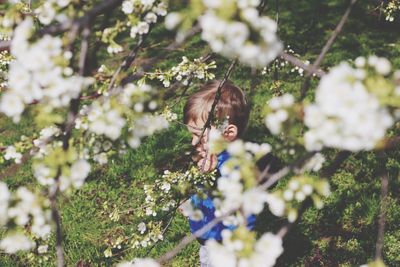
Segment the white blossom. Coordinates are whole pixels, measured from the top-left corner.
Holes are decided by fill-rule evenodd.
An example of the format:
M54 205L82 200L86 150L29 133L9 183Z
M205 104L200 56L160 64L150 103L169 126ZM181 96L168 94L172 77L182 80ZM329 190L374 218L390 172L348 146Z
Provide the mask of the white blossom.
M205 1L206 7L208 4L208 11L199 18L200 25L202 29L202 39L208 42L211 48L214 52L219 53L229 58L237 58L243 63L255 67L259 67L264 66L276 58L282 49L282 45L276 35L277 26L275 22L269 18L264 16L259 16L259 13L251 5L257 1L238 1L239 8L243 9L243 13L244 21L228 21L217 16L219 8L224 8L218 4L221 1ZM259 36L257 43L253 43L249 38L252 32Z
M166 29L171 30L175 29L182 20L182 18L180 14L176 12L172 12L167 15L165 19L165 25Z
M268 194L266 197L266 201L268 204L270 212L276 216L280 217L284 215L285 207L285 203L282 199L278 197L273 194Z
M134 5L132 1L131 0L127 0L122 3L122 11L126 14L130 14L132 13L134 9Z
M183 215L188 217L192 220L198 221L202 219L203 217L201 210L195 209L192 204L190 199L188 199L188 200L181 204L180 207L179 207Z
M0 227L2 226L7 222L8 218L8 205L10 198L11 195L6 184L2 182L0 182Z
M48 252L48 245L40 245L37 250L38 250L39 255L40 254L43 254Z
M303 168L305 170L310 170L315 172L319 171L322 167L323 163L327 160L325 158L321 153L317 153L307 161Z
M14 121L14 122L18 122L22 113L24 110L24 104L21 99L18 95L12 92L8 91L3 94L0 101L0 111L7 115L8 117L12 117Z
M144 18L145 22L149 23L147 24L156 23L157 21L157 15L155 13L151 12L150 12L146 14Z
M22 154L18 152L17 152L15 147L13 146L8 146L5 151L4 159L5 158L7 160L14 159L15 163L19 164L20 162L21 164Z
M44 2L44 4L35 9L35 13L38 14L38 18L41 23L45 25L49 25L52 22L56 15L56 12L50 1L46 1L48 2Z
M26 251L32 249L35 245L35 243L24 235L22 234L14 233L16 234L10 234L0 241L0 249L5 251L6 253L10 254L14 254L19 251Z
M63 8L67 6L68 6L71 1L72 0L56 0L58 6L62 8Z
M287 110L289 108L294 104L294 97L290 94L284 94L284 95L277 97L272 98L268 103L269 107L270 107L271 111L267 116L265 119L266 126L267 126L271 133L276 135L280 133L282 131L283 123L289 118L289 114Z
M110 102L107 102L102 105L95 101L92 105L90 110L88 114L89 126L89 130L99 135L103 134L112 140L116 140L121 134L122 128L126 125L125 119L121 116L117 110L112 108Z
M316 99L315 103L310 105L305 108L305 123L309 128L304 137L307 150L319 150L324 146L331 147L353 151L368 150L373 149L376 143L384 137L386 131L393 123L393 119L386 108L380 106L379 101L375 96L368 92L363 83L365 75L363 70L351 68L347 63L343 63L338 66L331 69L330 73L322 78L316 92ZM376 64L379 58L369 57L368 64Z
M68 188L72 186L75 188L79 189L83 185L85 180L89 174L90 172L90 164L84 159L78 159L78 160L74 162L71 166L70 170L70 174L69 176L63 175L60 177L60 190L63 191L67 190Z
M147 227L146 229L146 224L144 222L140 222L142 223L139 223L138 228L139 232L142 234L146 231Z
M237 266L242 267L267 267L274 266L278 257L282 254L283 250L281 238L271 233L264 233L259 240L252 244L253 250L250 255L246 255L240 254L244 247L244 242L250 242L247 240L241 240L237 238L234 238L230 230L224 230L222 233L223 240L221 244L214 240L210 240L206 242L206 246L212 265L216 267L233 267Z
M28 17L15 29L13 38L11 42L11 53L15 60L9 65L9 84L10 90L2 96L0 103L0 110L17 122L26 104L30 104L34 101L40 101L54 108L57 108L69 105L71 99L78 97L82 88L86 87L92 83L94 79L72 75L65 77L63 75L64 71L62 66L58 66L57 60L63 56L62 45L63 43L60 37L53 37L46 35L31 44L29 40L31 36L33 28L33 23L32 18Z
M136 120L133 125L130 129L131 135L128 141L129 145L133 148L137 148L140 143L140 139L144 137L149 136L156 132L157 131L167 128L169 126L168 122L163 116L147 115L143 115L143 116Z
M266 192L262 190L257 188L253 188L244 192L243 197L243 203L242 205L245 216L248 216L252 214L258 214L262 211L264 207L264 203L266 202L268 197Z

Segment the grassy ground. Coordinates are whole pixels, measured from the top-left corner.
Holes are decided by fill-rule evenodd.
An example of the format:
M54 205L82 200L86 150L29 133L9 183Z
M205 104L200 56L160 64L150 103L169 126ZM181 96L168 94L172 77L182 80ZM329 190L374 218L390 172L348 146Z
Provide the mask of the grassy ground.
M185 218L178 214L174 219L163 241L151 249L116 251L116 255L110 258L104 256L107 242L134 232L138 223L134 212L144 200L143 185L155 180L166 169L174 170L182 166L182 158L190 143L190 137L185 128L174 123L168 130L149 138L136 150L129 150L126 155L112 160L106 167L99 167L90 176L82 189L61 199L60 204L65 241L65 253L68 266L90 266L110 266L122 260L146 256L157 257L172 248L189 230ZM328 200L325 208L321 211L310 209L306 211L300 224L294 228L292 233L285 242L285 252L279 261L278 266L356 266L364 263L373 257L376 234L376 222L379 205L380 182L374 171L380 162L372 153L358 153L350 158L339 172L330 180L334 193ZM347 6L348 1L299 1L281 0L280 5L280 35L285 44L289 44L303 59L314 60L325 42L329 37ZM391 24L379 21L377 17L370 13L373 7L360 0L347 24L323 62L323 67L327 68L347 59L353 59L360 55L375 54L388 57L396 67L400 68L400 39L398 23ZM298 96L303 78L286 70L279 71L278 80L269 75L252 77L249 68L237 67L230 78L238 85L245 89L250 98L252 109L250 124L246 139L259 142L267 142L279 147L279 140L269 135L263 123L263 106L272 95L290 91ZM400 222L400 204L396 197L399 187L398 175L400 154L396 151L386 154L391 159L386 166L391 175L391 188L387 230L385 237L384 258L389 266L400 266L400 232L396 227ZM209 52L205 44L196 36L181 49L167 53L159 48L168 44L173 37L161 29L156 29L151 38L147 40L148 44L158 45L141 53L142 59L161 55L164 59L158 65L162 70L179 63L182 55L194 58ZM17 126L2 116L0 120L1 131L0 142L10 144L18 140L21 134L29 135L35 129L28 116ZM198 243L193 243L180 253L168 266L198 266ZM36 183L31 173L29 162L5 181L14 188L22 184L34 189ZM278 229L282 221L265 212L258 221L260 231ZM28 266L25 255L7 256L0 253L0 266ZM227 67L228 60L216 57L218 68L216 74L220 79ZM40 266L54 266L54 259L50 257L47 261L30 264ZM286 163L294 157L278 151L278 156ZM110 214L117 210L122 216L117 220L110 218ZM266 12L274 17L276 8L273 4ZM183 103L179 103L175 108L180 117ZM252 81L257 85L255 91L249 92ZM192 86L191 91L197 90L197 86Z

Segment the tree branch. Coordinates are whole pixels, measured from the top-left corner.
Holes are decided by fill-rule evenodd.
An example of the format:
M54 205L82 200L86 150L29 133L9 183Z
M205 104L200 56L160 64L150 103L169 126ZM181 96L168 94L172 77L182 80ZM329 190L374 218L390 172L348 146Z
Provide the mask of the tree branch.
M136 45L131 51L118 68L114 73L112 77L109 85L107 89L107 92L109 92L113 89L117 78L121 71L126 71L131 65L135 59L137 55L137 53L139 49L142 45L144 40L144 36L141 35L140 34L138 43Z
M301 89L301 98L302 100L305 96L310 84L311 75L316 72L333 43L343 28L344 25L348 18L353 7L357 1L358 0L351 0L350 4L349 5L332 34L325 44L317 58L311 67L310 70L307 70L306 79Z
M298 58L292 55L288 54L284 52L281 52L280 57L284 59L294 65L305 70L307 72L313 74L320 78L326 74L324 71L316 68L312 68L312 66L306 64Z
M222 88L228 79L234 67L237 62L237 59L233 59L235 60L232 60L230 65L227 70L222 81L220 83L217 89L215 97L210 110L208 116L207 120L205 124L197 142L194 146L195 147L200 143L206 129L211 127L211 123L214 118L214 115L216 107L219 101L221 96Z
M11 43L11 41L0 41L0 51L7 50L9 50Z

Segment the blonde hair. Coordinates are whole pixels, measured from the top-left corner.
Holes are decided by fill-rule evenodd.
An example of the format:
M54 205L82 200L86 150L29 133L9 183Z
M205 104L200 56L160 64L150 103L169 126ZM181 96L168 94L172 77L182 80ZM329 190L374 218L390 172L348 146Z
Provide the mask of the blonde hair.
M246 130L249 117L249 110L246 98L244 93L241 89L237 87L231 82L227 80L221 89L221 96L216 106L214 115L218 120L224 120L228 117L229 124L235 125L238 129L238 136L240 137ZM190 96L184 108L184 123L187 124L191 120L196 121L201 118L205 122L206 122L217 92L220 82L217 80L212 80L204 85L199 91Z

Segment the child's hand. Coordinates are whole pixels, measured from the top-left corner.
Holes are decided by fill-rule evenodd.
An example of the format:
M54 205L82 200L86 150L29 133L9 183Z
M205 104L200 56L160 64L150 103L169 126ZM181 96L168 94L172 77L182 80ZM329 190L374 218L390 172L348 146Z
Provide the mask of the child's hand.
M213 171L217 166L217 157L214 155L207 155L207 157L204 157L200 159L197 163L198 167L199 167L200 171L205 173Z

